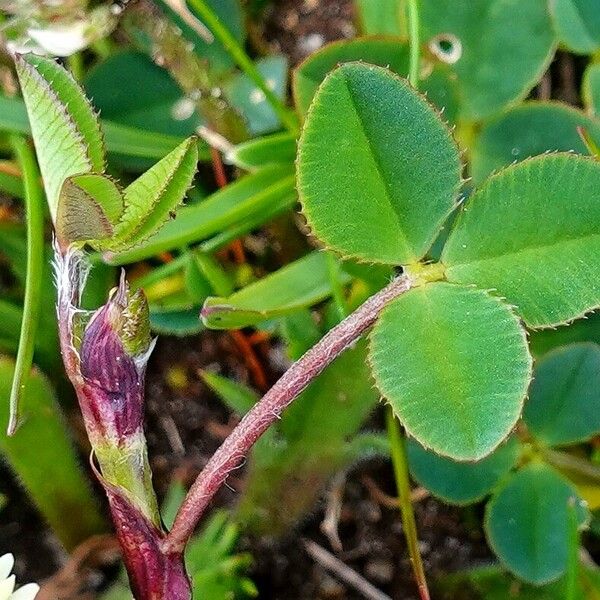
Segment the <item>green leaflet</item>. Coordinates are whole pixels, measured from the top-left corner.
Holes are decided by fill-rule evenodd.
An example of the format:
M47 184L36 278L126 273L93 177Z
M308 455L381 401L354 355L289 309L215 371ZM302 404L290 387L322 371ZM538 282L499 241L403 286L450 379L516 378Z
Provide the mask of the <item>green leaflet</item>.
M372 262L407 264L420 259L428 250L454 205L460 184L460 163L458 151L448 131L431 106L402 79L382 68L356 63L347 63L330 73L321 85L309 110L300 140L297 164L298 189L305 216L315 235L326 245L346 256Z
M65 247L72 242L103 240L113 235L113 226L117 223L123 211L123 196L121 191L109 177L98 174L85 174L68 177L63 183L59 196L55 227L58 239Z
M581 54L590 54L600 49L600 7L597 0L550 0L549 5L555 28L558 34L561 43L573 52Z
M508 306L498 299L481 290L440 282L414 288L391 303L383 311L371 334L370 360L376 384L408 432L422 445L442 455L458 460L477 460L491 453L510 432L518 420L531 374L531 362L524 331Z
M342 63L360 61L387 68L394 72L403 76L407 74L409 66L409 50L405 40L401 38L391 37L369 37L331 43L311 55L294 70L292 84L293 94L296 107L302 114L306 114L317 89L329 72L333 70Z
M313 305L331 295L332 289L327 260L327 256L321 252L313 252L233 294L226 298L211 297L206 300L202 313L203 322L208 327L214 329L238 328L256 324L271 318L288 314L301 308ZM351 278L344 272L341 278L342 283L347 283Z
M558 579L566 569L569 549L569 504L576 506L579 525L585 524L590 514L582 504L573 486L547 465L538 462L527 465L507 480L496 492L486 507L485 525L488 542L501 561L510 571L526 581L539 585Z
M305 115L317 89L328 73L343 63L359 61L387 68L402 76L406 76L409 69L409 48L405 39L391 36L381 36L377 37L367 37L330 43L311 55L294 70L292 84L295 103L301 114ZM451 120L455 117L457 110L456 84L448 77L449 72L445 65L435 64L429 69L422 71L419 87L427 97L428 101L443 111L444 119Z
M93 172L102 172L104 168L104 147L96 115L79 87L69 73L52 60L34 55L16 57L16 65L23 95L27 108L41 172L52 217L55 222L60 190L65 179L72 175Z
M475 502L485 497L511 469L515 466L521 447L517 440L513 437L488 456L478 462L458 462L440 456L424 448L413 440L408 440L407 449L411 474L419 483L438 497L449 503L461 505Z
M47 379L35 369L27 380L22 396L22 409L23 423L13 438L5 435L8 412L8 402L14 362L6 357L0 357L0 413L2 420L0 427L0 452L16 473L40 511L66 547L70 549L90 536L103 530L103 521L88 481L83 473L64 422L61 417L54 393Z
M450 34L458 38L461 48L460 58L450 66L456 78L459 92L462 120L479 120L494 114L510 103L524 97L537 82L548 65L554 52L555 38L546 0L420 0L420 10L423 39L432 41L436 36Z
M441 260L445 267L448 281L477 285L483 288L494 289L516 306L516 310L530 327L546 327L565 323L600 305L600 262L596 259L600 253L600 163L590 159L573 155L560 154L538 157L512 166L492 177L465 203L443 251Z
M181 202L193 179L198 158L197 149L194 138L188 138L176 148L137 179L124 190L124 199L125 209L115 230L116 241L110 243L109 249L114 250L141 243L157 231Z
M536 439L550 446L571 444L586 441L600 431L600 396L598 392L600 388L600 346L592 343L579 343L560 348L550 353L536 366L535 375L525 407L523 417L529 429Z
M500 115L489 120L483 125L476 138L471 150L471 173L476 186L492 173L515 162L550 151L573 151L579 154L587 154L588 150L578 133L578 127L584 127L591 138L600 142L600 120L587 115L579 110L558 102L544 102L530 101L509 109Z

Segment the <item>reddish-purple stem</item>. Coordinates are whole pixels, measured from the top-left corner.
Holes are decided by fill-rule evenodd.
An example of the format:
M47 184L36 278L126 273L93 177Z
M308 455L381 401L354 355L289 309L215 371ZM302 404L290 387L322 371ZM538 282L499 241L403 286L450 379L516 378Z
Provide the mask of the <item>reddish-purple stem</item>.
M231 471L238 467L254 443L280 416L283 411L327 366L371 327L387 304L411 288L412 280L405 274L393 280L390 284L369 299L339 324L331 330L296 362L288 370L246 415L211 458L192 486L179 510L172 529L165 540L164 553L180 553L193 533L197 523L213 497L224 482Z

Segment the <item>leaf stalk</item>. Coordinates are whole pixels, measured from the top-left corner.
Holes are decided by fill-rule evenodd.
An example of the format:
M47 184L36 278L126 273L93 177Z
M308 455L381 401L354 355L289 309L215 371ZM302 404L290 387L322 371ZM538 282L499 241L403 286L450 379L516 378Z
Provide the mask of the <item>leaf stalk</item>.
M213 497L232 471L238 467L259 437L275 422L279 419L281 414L319 374L373 325L385 307L392 301L412 287L413 282L409 275L400 275L387 286L370 298L329 332L296 362L288 370L242 420L211 458L190 489L177 515L172 529L165 541L165 552L181 552L193 533L196 525Z

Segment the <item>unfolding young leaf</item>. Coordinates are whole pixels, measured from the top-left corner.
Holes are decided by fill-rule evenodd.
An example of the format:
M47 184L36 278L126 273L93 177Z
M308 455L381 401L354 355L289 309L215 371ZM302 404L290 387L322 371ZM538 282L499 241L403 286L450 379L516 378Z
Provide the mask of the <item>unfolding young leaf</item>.
M408 432L422 445L442 455L458 460L477 460L491 453L510 432L518 420L530 378L531 363L524 332L518 320L506 304L482 290L440 282L414 288L389 304L374 327L371 338L371 363L376 384Z
M56 219L59 195L62 184L68 176L85 173L104 171L104 147L97 118L82 91L68 72L51 59L30 54L16 58L16 66L27 110L52 218Z
M55 227L59 241L67 246L70 242L102 240L111 236L114 231L113 227L117 222L123 211L123 197L119 188L109 177L99 174L85 174L68 177L61 187L58 204Z
M404 264L418 260L427 252L454 204L460 183L460 163L458 151L448 131L431 106L402 79L383 68L356 63L347 63L330 73L320 87L307 116L299 147L297 166L299 192L305 216L315 235L328 246L344 255L372 262Z
M115 249L139 243L149 237L170 217L170 213L181 203L196 171L197 157L197 148L194 138L189 138L181 144L127 187L124 191L124 212L115 230L117 241L110 249Z
M445 246L441 260L446 266L446 275L449 281L477 285L484 288L495 289L512 303L528 325L534 328L561 324L578 317L600 305L600 196L600 163L588 158L564 154L539 157L511 166L492 177L466 202Z

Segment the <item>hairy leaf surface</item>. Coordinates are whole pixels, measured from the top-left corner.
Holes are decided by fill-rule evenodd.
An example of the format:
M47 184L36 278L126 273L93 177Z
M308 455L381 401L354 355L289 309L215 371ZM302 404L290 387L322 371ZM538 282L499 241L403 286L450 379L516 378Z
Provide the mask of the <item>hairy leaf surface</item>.
M356 63L347 63L329 74L319 89L308 114L300 141L297 165L298 188L305 216L314 233L323 243L344 255L372 262L404 264L418 260L427 252L454 204L460 183L460 163L458 151L448 131L431 106L402 79L382 68Z
M125 209L115 232L121 246L127 246L141 242L150 236L169 218L170 214L182 201L195 173L198 155L194 138L189 138L171 152L127 187L124 191L124 199Z
M16 67L29 117L32 132L51 214L55 221L60 190L65 179L69 176L84 173L104 171L104 147L97 118L82 91L69 73L52 60L31 54L16 58Z
M482 290L440 282L417 287L392 302L383 312L372 333L370 355L376 384L408 432L422 445L442 455L458 460L477 460L491 453L510 432L519 418L531 371L531 363L524 332L518 320L506 304Z
M445 246L441 260L446 266L446 274L449 281L476 285L497 291L515 305L517 311L531 327L545 327L565 323L600 305L600 164L590 159L573 155L560 154L540 157L511 166L490 179L466 202Z

